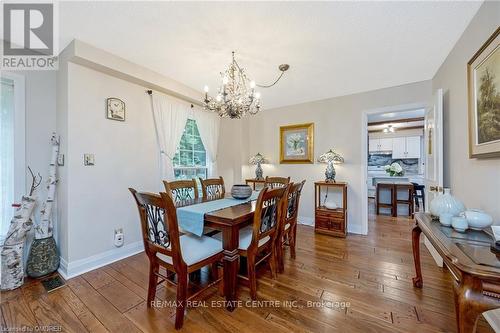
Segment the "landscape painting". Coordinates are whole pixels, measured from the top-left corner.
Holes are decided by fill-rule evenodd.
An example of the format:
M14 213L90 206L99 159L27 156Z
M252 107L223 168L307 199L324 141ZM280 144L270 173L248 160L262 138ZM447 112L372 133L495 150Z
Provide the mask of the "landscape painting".
M476 107L478 126L477 135L478 143L480 144L500 140L500 52L498 47L476 70L475 76L476 98Z
M500 156L500 52L499 33L500 29L498 29L468 63L469 114L469 145L470 157L489 157Z
M280 127L280 163L313 163L313 130L314 124L309 123L307 124L293 125Z

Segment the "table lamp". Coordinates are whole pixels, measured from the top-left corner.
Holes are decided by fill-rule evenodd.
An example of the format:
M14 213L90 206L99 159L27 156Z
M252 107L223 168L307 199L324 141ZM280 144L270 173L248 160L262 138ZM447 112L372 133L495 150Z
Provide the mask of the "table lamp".
M255 154L257 155L251 157L249 161L249 163L253 165L257 165L255 172L256 178L258 180L263 180L263 171L261 167L261 164L266 164L269 162L268 161L264 156L259 153Z
M330 149L330 150L323 154L319 156L318 160L317 161L321 163L326 163L327 167L325 172L326 182L335 182L335 178L336 174L334 166L334 164L339 164L344 163L344 158L332 149Z

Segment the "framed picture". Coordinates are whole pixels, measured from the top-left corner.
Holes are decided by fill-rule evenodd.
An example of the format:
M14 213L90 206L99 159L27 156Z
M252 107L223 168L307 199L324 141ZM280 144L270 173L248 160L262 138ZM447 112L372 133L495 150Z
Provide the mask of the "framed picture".
M496 157L500 156L500 27L493 34L477 52L468 63L467 68L468 89L469 131L469 158Z
M302 124L286 126L280 126L280 163L313 163L314 149L314 123L307 123L306 124Z
M117 98L107 98L106 101L106 115L107 119L122 121L125 121L125 103L121 100Z

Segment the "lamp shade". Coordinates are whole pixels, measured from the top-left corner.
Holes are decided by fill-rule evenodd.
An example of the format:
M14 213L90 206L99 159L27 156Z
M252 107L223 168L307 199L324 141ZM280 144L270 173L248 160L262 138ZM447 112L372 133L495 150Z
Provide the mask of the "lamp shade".
M344 158L339 154L332 149L330 149L330 150L323 154L319 156L317 161L321 163L326 163L332 162L335 164L339 164L344 163Z
M253 165L262 164L267 164L268 162L268 161L262 154L258 153L257 154L253 156L249 159L249 163Z

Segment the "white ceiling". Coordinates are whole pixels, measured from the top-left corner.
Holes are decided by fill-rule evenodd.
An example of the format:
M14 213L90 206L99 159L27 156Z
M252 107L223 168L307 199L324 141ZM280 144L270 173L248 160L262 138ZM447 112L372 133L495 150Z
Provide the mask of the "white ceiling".
M226 68L233 49L237 52L237 60L258 83L269 83L278 75L277 65L288 62L291 67L276 87L262 90L263 106L269 108L316 100L431 79L480 6L481 2L257 2L114 2L60 2L60 45L63 49L72 39L76 38L156 71L200 90L207 83L214 91L218 82L219 72Z

